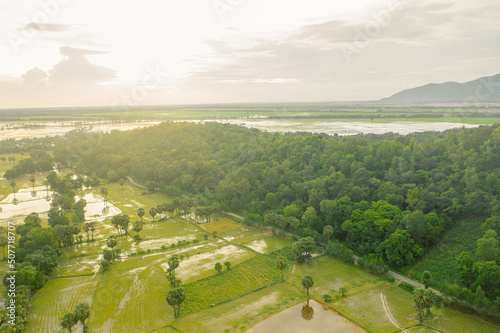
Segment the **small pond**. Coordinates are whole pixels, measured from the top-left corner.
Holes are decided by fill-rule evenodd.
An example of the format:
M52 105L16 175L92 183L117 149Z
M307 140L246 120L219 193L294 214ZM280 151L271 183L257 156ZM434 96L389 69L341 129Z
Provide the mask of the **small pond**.
M266 333L270 332L277 333L283 332L290 333L363 333L367 332L330 309L324 309L322 305L314 300L307 302L303 302L272 316L244 332L251 333Z

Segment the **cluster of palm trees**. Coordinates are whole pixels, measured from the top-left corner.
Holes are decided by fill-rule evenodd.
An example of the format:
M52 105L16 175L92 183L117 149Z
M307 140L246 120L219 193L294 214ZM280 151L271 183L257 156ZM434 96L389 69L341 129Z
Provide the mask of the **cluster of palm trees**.
M85 323L88 318L90 314L90 306L86 303L79 303L73 312L66 313L61 319L60 323L63 328L67 329L69 333L71 333L72 328L79 322L83 325L83 332L86 333L86 323Z

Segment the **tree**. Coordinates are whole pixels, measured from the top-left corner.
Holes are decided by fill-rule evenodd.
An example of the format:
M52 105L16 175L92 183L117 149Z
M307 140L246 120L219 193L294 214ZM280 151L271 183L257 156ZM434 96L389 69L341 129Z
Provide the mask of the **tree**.
M8 240L6 236L4 235L0 235L0 247L2 247L3 255L3 260L5 260L5 246L8 245Z
M428 289L430 284L432 280L432 276L430 272L428 271L424 271L421 278L421 283L424 285L425 289Z
M119 181L119 186L120 184L122 191L123 189L123 187L125 183L125 181L122 177Z
M326 301L327 303L330 302L331 298L332 298L331 295L327 294L323 294L322 297L325 303Z
M86 232L87 236L87 242L89 242L89 234L90 228L91 228L89 223L85 223L83 226L83 230Z
M89 225L90 223L90 227L92 238L91 240L93 241L93 233L96 229L96 222L90 222Z
M71 329L76 325L77 321L75 317L74 313L66 313L61 319L60 325L64 328L68 330L69 333L71 333Z
M342 296L343 298L347 292L347 288L344 286L340 288L339 291L339 292Z
M174 318L178 318L180 315L180 307L186 298L186 293L184 289L185 288L174 288L176 289L172 289L167 293L166 298L168 304L172 306L174 310Z
M34 182L35 184L36 179L32 174L29 179L29 180L32 184L33 191L35 191L35 187Z
M143 220L142 219L145 214L145 212L144 208L138 208L137 211L137 215L141 218L141 222L143 222Z
M305 275L302 279L302 287L306 289L307 293L308 300L310 297L309 292L309 288L311 288L314 284L313 278L309 275Z
M227 268L227 270L230 270L231 264L229 261L225 261L227 262L224 262L224 264Z
M402 230L398 229L385 241L385 253L388 263L398 268L400 268L412 262L415 258L421 254L423 250L419 246L415 244L410 234L406 230Z
M174 254L168 260L168 264L169 268L172 273L172 277L173 277L172 283L174 288L176 287L175 273L175 269L179 266L179 261L178 256Z
M283 270L287 268L288 264L288 261L286 257L282 256L281 256L277 259L276 263L277 267L280 271L281 280L283 281Z
M140 239L139 233L142 229L142 222L140 221L136 221L135 223L134 221L133 228L133 232L134 230L137 234L137 238Z
M219 273L221 273L222 269L222 266L218 261L215 265L215 270Z
M157 213L156 208L152 207L154 208L150 208L149 211L150 216L153 218L153 222L154 224L154 219Z
M15 194L16 192L15 187L17 184L16 182L12 180L11 182L10 180L10 186L12 187L14 196L14 199L17 199L15 198Z
M500 257L500 250L497 232L493 230L486 230L484 237L478 240L477 243L476 255L479 260L486 261L497 261Z
M76 321L80 321L83 326L83 333L87 332L86 331L86 324L85 322L88 318L90 314L90 308L88 304L86 303L81 303L76 306L74 315Z
M329 225L326 225L323 230L323 235L326 236L328 241L330 241L330 239L333 234L333 227Z
M315 245L315 240L311 237L305 237L307 238L302 238L300 239L296 242L292 244L292 251L298 263L302 263L306 260L308 255L310 255L309 252L311 252Z
M110 261L104 259L104 261L103 259L100 263L100 266L103 271L106 271L108 268L110 264Z
M114 258L115 256L113 248L117 245L117 241L115 237L116 236L109 236L106 241L107 246L112 249L111 250L113 255Z
M293 216L289 216L287 220L288 224L294 231L294 232L298 232L297 231L300 226L300 221L296 218Z
M416 312L416 313L420 326L423 322L423 313L427 306L429 302L429 296L424 289L420 288L416 288L414 291L413 297L414 305Z
M113 254L112 252L108 250L104 250L103 252L103 256L104 260L111 261L113 258Z
M108 189L106 187L102 187L100 188L100 192L104 197L104 209L108 208L107 207L107 197L109 193Z

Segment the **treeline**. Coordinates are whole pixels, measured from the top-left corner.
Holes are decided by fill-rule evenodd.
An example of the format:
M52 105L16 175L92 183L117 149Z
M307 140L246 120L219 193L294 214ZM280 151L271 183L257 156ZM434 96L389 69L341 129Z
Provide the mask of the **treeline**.
M63 142L55 147L54 155L57 162L74 167L79 171L105 178L110 171L116 177L132 176L142 182L153 181L160 190L189 193L221 204L221 209L239 212L249 220L263 223L267 214L283 215L277 221L293 221L286 227L304 237L310 236L318 240L325 239L325 226L331 226L333 238L362 255L370 254L396 268L411 264L440 239L445 231L452 227L459 218L468 215L479 215L487 218L500 215L500 204L498 197L500 190L500 128L494 126L412 134L404 136L391 133L380 135L362 135L344 137L305 133L267 133L234 125L220 124L165 123L149 128L103 135L74 132L68 134ZM487 296L492 302L500 295L492 290ZM492 261L493 269L498 269L498 258ZM300 221L297 226L290 216Z

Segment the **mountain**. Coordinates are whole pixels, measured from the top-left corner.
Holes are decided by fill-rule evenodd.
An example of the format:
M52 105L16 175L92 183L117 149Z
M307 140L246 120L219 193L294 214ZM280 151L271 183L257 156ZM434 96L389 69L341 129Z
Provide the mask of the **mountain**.
M413 104L436 103L466 103L470 104L483 103L500 103L500 74L488 77L483 77L476 80L463 83L449 82L439 84L433 83L418 87L401 91L395 94L390 97L381 99L380 102L390 104Z

